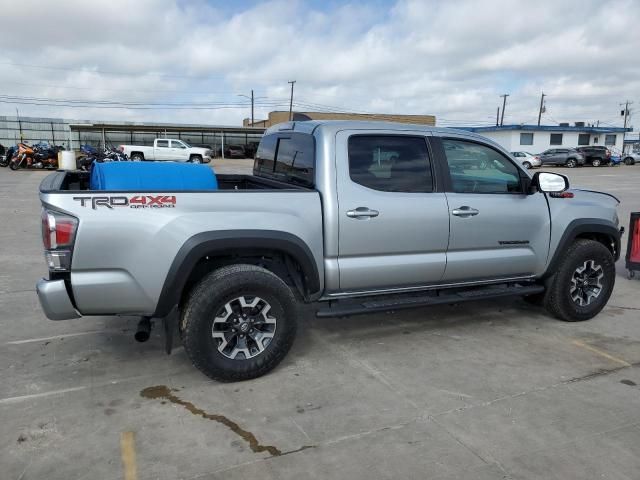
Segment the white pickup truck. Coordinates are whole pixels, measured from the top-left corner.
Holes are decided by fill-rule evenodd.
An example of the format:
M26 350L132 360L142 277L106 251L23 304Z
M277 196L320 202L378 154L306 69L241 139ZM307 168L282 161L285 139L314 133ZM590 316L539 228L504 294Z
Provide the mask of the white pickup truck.
M154 139L154 146L126 145L120 145L119 150L126 154L130 159L139 161L143 160L172 161L198 163L210 163L212 156L212 151L206 148L197 147L193 147L183 140L161 138L163 139Z

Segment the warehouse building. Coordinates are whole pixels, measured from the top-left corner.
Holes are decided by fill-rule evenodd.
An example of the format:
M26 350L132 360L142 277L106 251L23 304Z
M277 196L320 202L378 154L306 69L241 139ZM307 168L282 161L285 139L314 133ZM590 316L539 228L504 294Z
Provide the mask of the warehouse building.
M622 150L625 132L632 129L612 127L601 127L589 126L577 121L575 125L563 124L556 126L520 125L512 125L481 127L457 127L460 129L474 132L492 139L509 151L527 151L531 153L539 153L554 147L574 148L578 146L603 145L617 152Z
M389 121L403 123L435 126L436 121L436 117L432 115L412 115L390 114L368 114L346 113L320 112L301 112L295 111L292 115L294 121L321 120L360 120L383 121ZM257 120L252 124L249 118L243 119L243 126L248 127L253 126L267 128L273 125L289 121L289 111L273 111L268 114L268 119L264 120Z
M155 138L177 138L195 146L203 145L220 153L222 146L238 145L245 147L255 147L260 140L265 129L260 127L249 127L185 124L148 123L136 122L106 122L52 118L0 116L0 143L6 147L25 141L31 144L42 142L63 146L68 149L78 149L80 145L87 144L97 147L130 144L152 146Z

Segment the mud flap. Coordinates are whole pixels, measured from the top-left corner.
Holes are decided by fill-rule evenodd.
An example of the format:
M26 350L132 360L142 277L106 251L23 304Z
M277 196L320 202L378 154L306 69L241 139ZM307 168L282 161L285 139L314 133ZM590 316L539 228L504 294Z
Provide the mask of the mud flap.
M171 354L173 346L173 339L174 335L177 331L178 323L178 309L176 305L167 316L163 318L163 323L165 338L165 350L167 355Z

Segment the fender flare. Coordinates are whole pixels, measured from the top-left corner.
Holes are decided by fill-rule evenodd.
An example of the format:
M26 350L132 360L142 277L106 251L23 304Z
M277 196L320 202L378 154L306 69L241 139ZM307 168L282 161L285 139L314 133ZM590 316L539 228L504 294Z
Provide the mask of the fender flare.
M555 271L569 245L574 242L577 237L584 234L603 234L610 238L614 246L614 258L617 262L620 256L620 230L611 222L606 220L595 218L586 218L582 219L576 219L569 223L565 230L545 271L543 278L551 276Z
M155 312L152 316L156 318L165 318L179 302L188 278L199 260L208 255L231 254L237 249L256 248L273 250L288 254L297 261L301 268L306 282L306 288L309 294L317 296L320 292L320 278L317 266L312 252L303 240L292 234L280 231L266 230L228 230L220 231L201 232L189 238L178 251L170 267L164 282Z

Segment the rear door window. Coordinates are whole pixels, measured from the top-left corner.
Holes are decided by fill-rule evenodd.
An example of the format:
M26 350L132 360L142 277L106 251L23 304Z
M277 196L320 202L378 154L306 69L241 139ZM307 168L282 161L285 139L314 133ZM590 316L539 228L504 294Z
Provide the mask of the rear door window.
M349 166L350 177L353 182L374 190L389 192L402 192L418 193L433 192L433 179L431 164L425 139L421 137L378 135L354 135L349 138L348 146Z
M169 141L167 140L157 140L156 145L157 148L168 148L169 146Z

